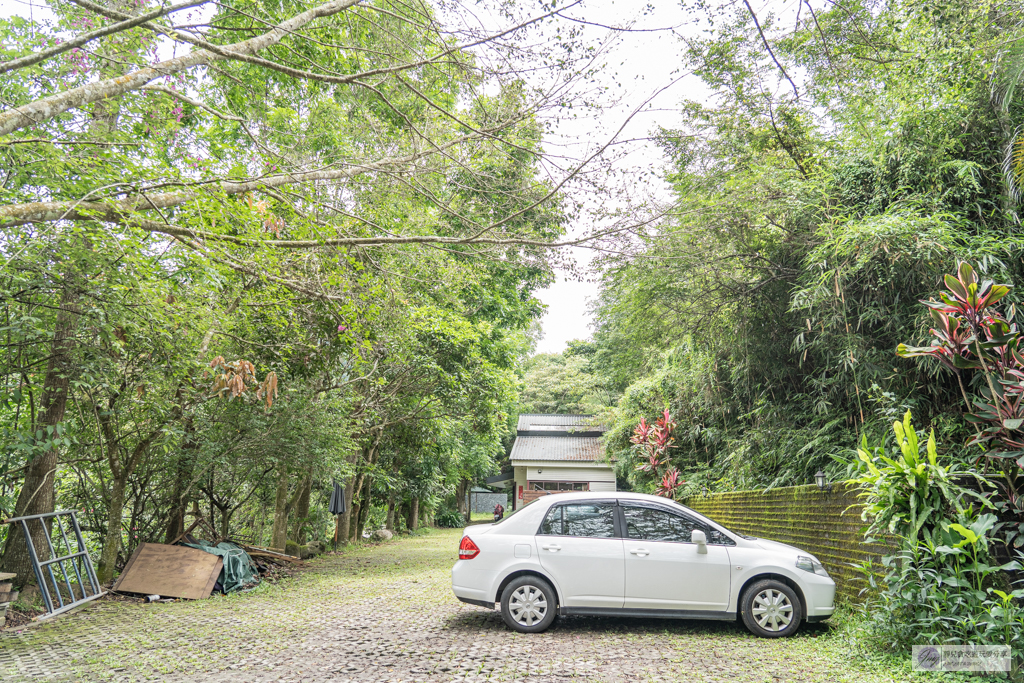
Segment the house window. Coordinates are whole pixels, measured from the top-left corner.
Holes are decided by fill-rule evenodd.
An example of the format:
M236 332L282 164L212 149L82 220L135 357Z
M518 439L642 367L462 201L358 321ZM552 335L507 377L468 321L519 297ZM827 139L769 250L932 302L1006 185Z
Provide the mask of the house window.
M530 489L534 491L589 491L589 482L541 482L535 481L530 483Z

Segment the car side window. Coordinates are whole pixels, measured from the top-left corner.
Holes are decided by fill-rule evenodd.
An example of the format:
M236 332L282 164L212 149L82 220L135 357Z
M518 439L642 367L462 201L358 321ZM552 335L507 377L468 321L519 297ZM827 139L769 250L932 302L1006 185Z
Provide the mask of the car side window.
M540 535L555 535L598 538L615 538L615 505L608 503L580 503L553 506L542 523L539 531Z
M562 535L563 523L562 515L563 506L553 506L546 515L542 523L538 533L541 535Z
M563 505L563 535L570 536L612 538L616 537L614 524L615 508L614 504L597 504L583 503Z
M627 536L632 539L658 541L681 542L690 542L692 530L705 528L695 520L655 508L634 506L624 506L623 511L626 523Z
M707 541L709 545L735 546L737 544L733 540L723 533L714 528L710 529L707 537Z

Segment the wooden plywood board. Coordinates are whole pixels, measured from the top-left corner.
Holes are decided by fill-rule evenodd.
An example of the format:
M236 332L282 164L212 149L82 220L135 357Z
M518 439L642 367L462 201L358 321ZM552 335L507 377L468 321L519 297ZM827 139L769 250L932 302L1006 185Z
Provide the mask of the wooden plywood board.
M113 587L116 591L149 594L188 599L201 599L209 596L223 567L223 561L221 557L193 548L151 543L143 543L138 547Z

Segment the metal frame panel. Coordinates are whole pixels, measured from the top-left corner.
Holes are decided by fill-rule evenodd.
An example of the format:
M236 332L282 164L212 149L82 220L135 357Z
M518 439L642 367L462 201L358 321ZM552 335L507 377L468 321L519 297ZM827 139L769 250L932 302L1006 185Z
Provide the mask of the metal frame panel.
M36 619L47 619L72 609L84 603L100 597L106 593L100 585L84 542L77 518L73 509L13 518L3 521L8 524L18 523L26 539L30 561L48 613ZM32 539L29 523L34 521L41 525L47 542L47 549L50 559L41 561ZM65 601L53 569L56 564L68 593L69 600ZM60 535L58 545L63 544L60 556L53 542L52 522L55 522ZM70 577L69 570L65 563L70 563L81 597L76 596ZM74 532L75 543L73 547L61 518L71 521L68 528ZM83 580L83 570L87 583Z

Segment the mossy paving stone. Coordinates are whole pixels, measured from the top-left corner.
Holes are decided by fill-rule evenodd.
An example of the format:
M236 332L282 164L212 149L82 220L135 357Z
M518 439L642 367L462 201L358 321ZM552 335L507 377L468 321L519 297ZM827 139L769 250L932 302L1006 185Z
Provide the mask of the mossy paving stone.
M909 679L909 671L874 671L851 660L842 638L819 626L794 639L772 641L753 638L736 624L571 617L560 619L549 632L537 636L509 632L496 612L458 603L450 592L450 568L455 559L460 531L436 531L313 561L313 569L276 585L263 585L252 593L196 602L150 605L109 602L20 633L0 632L0 681L30 680L216 682L506 681L547 683L573 680L600 683L647 681L715 681L771 683L816 681L870 683Z

